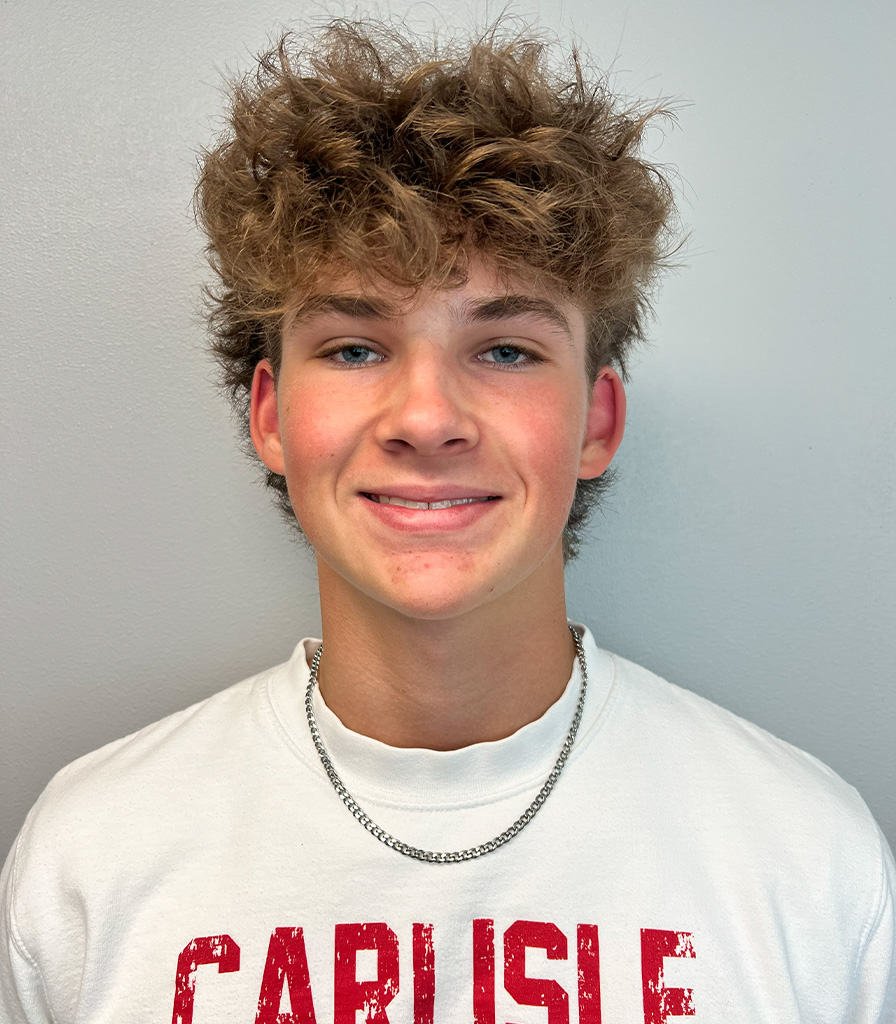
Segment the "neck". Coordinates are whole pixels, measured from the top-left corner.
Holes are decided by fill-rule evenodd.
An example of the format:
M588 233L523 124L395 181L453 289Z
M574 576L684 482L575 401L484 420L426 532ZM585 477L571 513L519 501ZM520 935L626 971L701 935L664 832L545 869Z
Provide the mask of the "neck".
M572 670L576 651L567 626L561 559L559 566L546 563L510 593L468 613L442 620L416 619L381 604L348 585L324 564L319 564L324 650L318 683L326 703L347 728L394 746L452 750L475 743L501 739L541 716L562 694Z

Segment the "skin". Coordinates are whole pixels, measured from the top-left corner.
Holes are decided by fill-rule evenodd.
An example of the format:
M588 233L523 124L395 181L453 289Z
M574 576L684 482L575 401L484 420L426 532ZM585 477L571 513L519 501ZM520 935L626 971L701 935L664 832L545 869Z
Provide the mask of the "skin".
M251 437L267 468L285 475L293 507L317 558L325 651L319 678L322 696L347 727L392 745L450 749L506 736L541 715L562 693L572 669L574 649L567 629L561 539L577 479L599 476L608 467L622 438L626 399L617 373L605 366L591 388L585 375L585 319L582 310L528 280L500 281L486 265L474 264L466 284L459 288L408 294L384 282L373 288L347 276L323 283L316 315L288 318L284 326L282 362L277 380L267 359L256 368L251 401ZM430 502L465 497L489 498L447 509L406 509L371 500L372 494Z

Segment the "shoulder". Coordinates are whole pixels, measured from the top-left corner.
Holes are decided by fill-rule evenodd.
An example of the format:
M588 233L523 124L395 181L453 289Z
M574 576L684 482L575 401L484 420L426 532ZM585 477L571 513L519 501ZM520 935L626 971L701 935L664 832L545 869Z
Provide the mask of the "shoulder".
M61 799L76 800L83 795L89 797L95 786L113 787L121 780L149 781L154 776L159 779L190 766L195 770L213 762L228 751L240 746L251 732L264 700L265 685L269 677L282 667L278 666L255 675L222 690L209 697L85 755L66 766L51 781L43 797L44 803L53 804Z
M810 865L826 874L839 868L883 879L888 850L877 825L857 790L816 757L693 692L665 680L646 669L615 655L611 655L616 668L615 735L637 746L637 754L630 762L642 788L658 791L666 814L686 819L700 832L712 830L719 844L725 844L729 859L738 859L738 846L748 856L764 856L776 864Z
M828 767L814 756L775 736L770 732L690 690L664 679L647 669L617 655L610 655L615 666L617 687L621 690L622 706L621 713L627 716L629 728L643 730L665 755L672 753L706 768L711 763L720 768L751 769L764 777L785 783L792 778L802 784L813 783L842 792L852 790Z
M101 847L115 848L117 858L128 849L137 858L153 831L158 829L158 847L184 840L177 829L188 829L200 806L204 814L226 800L238 770L250 770L254 759L265 756L264 732L275 728L267 693L269 680L287 667L282 665L260 673L79 758L58 772L46 787L29 814L13 849L18 875L76 877L81 870L91 873L105 870Z
M4 955L19 964L25 990L41 993L45 983L75 991L80 983L79 960L101 929L124 922L126 910L158 898L185 900L187 896L155 896L172 877L201 878L209 860L232 852L234 829L232 804L242 795L242 806L253 806L257 788L252 781L276 776L269 763L278 747L277 726L268 693L271 682L289 666L278 666L229 687L204 700L77 759L55 775L30 812L0 875L0 974ZM74 950L73 967L65 959Z
M739 933L750 956L762 948L762 963L770 975L784 967L791 982L805 992L818 991L835 1000L837 991L852 992L850 1020L890 1020L882 1006L892 1006L896 941L896 866L886 841L859 793L819 759L702 697L623 659L610 655L615 670L604 726L592 747L602 749L603 759L590 778L611 781L614 791L607 818L623 820L631 859L639 865L649 888L662 890L705 910L708 933L716 924Z

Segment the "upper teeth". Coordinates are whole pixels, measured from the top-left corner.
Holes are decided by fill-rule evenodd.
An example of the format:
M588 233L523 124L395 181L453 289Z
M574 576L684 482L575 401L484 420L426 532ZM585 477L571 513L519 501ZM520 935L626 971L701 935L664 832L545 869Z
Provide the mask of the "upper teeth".
M431 503L415 501L393 496L371 495L372 498L380 503L416 509L442 509L464 504L487 501L490 497L470 497L437 501Z

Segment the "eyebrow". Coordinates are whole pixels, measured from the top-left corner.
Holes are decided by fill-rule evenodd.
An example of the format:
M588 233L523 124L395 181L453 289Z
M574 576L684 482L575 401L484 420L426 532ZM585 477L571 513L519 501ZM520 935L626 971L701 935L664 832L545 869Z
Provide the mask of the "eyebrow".
M301 307L292 321L293 326L326 314L336 314L355 319L384 320L397 315L397 310L389 304L379 299L361 296L332 294L314 296L308 299Z
M571 339L572 330L568 319L558 306L548 300L530 296L514 294L467 302L460 307L457 319L462 323L477 323L496 322L517 318L525 318L543 321ZM382 321L401 315L400 309L385 301L375 297L339 294L313 296L300 309L293 320L291 326L300 324L326 314L342 315L352 319Z
M522 295L507 295L496 298L465 304L463 315L463 319L474 322L490 322L511 319L519 317L539 320L547 323L571 338L572 330L568 319L558 306L548 300Z

